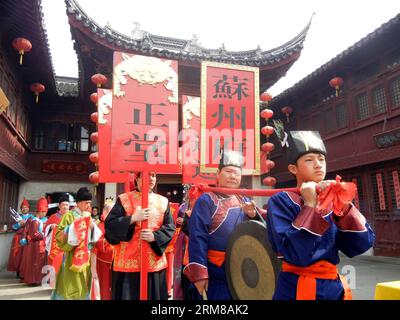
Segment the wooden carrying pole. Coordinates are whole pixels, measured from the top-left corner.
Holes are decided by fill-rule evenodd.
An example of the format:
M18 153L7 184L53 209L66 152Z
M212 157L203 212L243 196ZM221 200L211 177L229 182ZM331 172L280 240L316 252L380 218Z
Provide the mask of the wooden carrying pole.
M140 240L140 252L141 256L140 277L140 300L148 300L148 267L147 254L149 249L149 245L145 240ZM142 208L148 208L149 183L149 171L145 171L141 173L142 183L141 191L142 201ZM148 220L143 220L141 223L141 230L148 228Z

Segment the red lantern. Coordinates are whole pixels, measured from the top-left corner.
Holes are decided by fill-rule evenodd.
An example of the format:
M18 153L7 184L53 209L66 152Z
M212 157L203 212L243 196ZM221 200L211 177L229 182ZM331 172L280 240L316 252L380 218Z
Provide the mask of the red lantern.
M91 121L95 123L99 122L98 121L98 114L99 113L95 112L91 114L90 117Z
M90 95L90 99L93 103L97 105L98 99L98 95L95 91L95 93L93 93Z
M285 106L287 107L283 107L281 110L283 114L284 113L285 114L287 118L287 122L291 122L289 121L289 117L290 115L293 111L292 107L288 106Z
M107 79L103 74L97 73L99 74L96 74L91 77L91 81L95 84L96 84L99 89L102 85L103 85L107 83Z
M91 132L90 139L92 143L97 143L98 141L98 132L93 132L92 134Z
M89 180L90 182L95 184L99 183L99 172L97 171L94 172L89 175Z
M273 169L275 166L275 162L271 160L266 159L268 160L266 160L266 165L268 169Z
M20 56L20 65L22 65L23 60L23 56L25 52L29 52L32 48L32 45L30 41L24 38L17 38L13 40L12 44L15 49L19 52Z
M268 153L273 151L275 147L273 143L267 142L263 144L262 145L261 147L262 151L263 151Z
M262 102L267 104L272 100L272 96L267 92L263 92L260 97L260 98Z
M274 128L270 126L265 126L261 129L261 133L264 135L269 136L273 134L274 132Z
M338 96L340 87L342 86L344 81L343 80L341 77L336 77L332 78L329 82L329 85L334 88L335 88L336 92L336 97Z
M261 114L260 114L262 118L267 119L269 119L273 117L274 112L272 110L268 109L264 109L265 110L261 111Z
M33 83L32 85L31 83L30 89L36 96L36 103L38 103L39 99L39 94L45 91L45 86L43 84L39 83Z
M263 184L267 186L274 186L276 183L276 179L273 177L267 177L263 179Z
M89 156L89 160L93 163L98 163L99 157L99 156L98 152L93 152L95 153L91 153Z

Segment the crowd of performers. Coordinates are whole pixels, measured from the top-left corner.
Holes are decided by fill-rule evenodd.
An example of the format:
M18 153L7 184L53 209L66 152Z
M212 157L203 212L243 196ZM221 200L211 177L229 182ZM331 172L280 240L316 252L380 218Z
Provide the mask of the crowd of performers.
M338 190L344 185L339 181L325 180L327 152L318 132L304 131L290 131L288 137L287 150L288 170L296 179L299 193L286 191L278 193L268 199L266 210L257 207L249 197L212 192L201 193L198 189L192 188L186 192L183 203L177 209L164 197L153 192L156 187L156 173L150 173L148 207L141 208L142 177L139 172L129 192L119 195L115 202L106 200L100 220L94 219L91 214L92 196L87 188L79 188L73 208L67 196L59 200L59 211L46 219L47 203L45 197L38 200L36 213L29 213L29 205L25 200L21 205L21 220L13 226L16 231L11 247L8 270L13 271L27 284L42 284L42 266L49 265L54 275L50 284L53 289L51 299L131 300L140 298L141 242L149 243L146 258L148 268L148 300L174 300L232 300L225 272L225 257L229 237L237 225L247 220L258 220L266 224L265 229L272 247L282 264L273 299L282 300L351 299L351 292L345 279L338 274L339 250L350 258L363 253L373 246L375 236L365 218L352 203L351 198L342 197L345 201L334 201L329 196L331 191ZM239 152L227 151L222 156L216 176L216 187L236 189L240 187L244 160ZM145 229L141 225L146 219L149 226Z

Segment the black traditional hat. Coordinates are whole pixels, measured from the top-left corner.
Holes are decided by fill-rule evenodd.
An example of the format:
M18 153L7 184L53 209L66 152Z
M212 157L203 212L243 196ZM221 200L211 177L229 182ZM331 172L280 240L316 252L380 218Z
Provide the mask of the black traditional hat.
M78 190L76 198L76 202L92 200L92 195L88 189L87 187L83 187Z
M241 170L244 164L244 159L242 154L236 151L231 150L227 150L227 151L222 152L220 161L219 165L219 169L220 171L223 167L230 166L234 166L240 168Z
M61 196L58 201L59 204L63 202L69 202L69 199L68 194L65 194Z
M290 131L288 135L287 144L288 144L287 155L287 159L289 164L295 164L298 159L303 155L309 153L320 153L326 156L327 152L325 146L318 131Z

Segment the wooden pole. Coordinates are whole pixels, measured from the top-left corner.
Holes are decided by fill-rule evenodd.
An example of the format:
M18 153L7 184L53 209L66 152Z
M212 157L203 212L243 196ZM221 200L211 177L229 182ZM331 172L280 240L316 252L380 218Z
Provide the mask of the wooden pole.
M141 261L140 276L140 300L148 300L148 268L147 253L149 249L149 245L145 240L140 240ZM142 208L148 208L149 183L149 171L144 171L141 176L142 180L141 195L142 193ZM148 220L143 220L141 223L141 229L148 229Z

